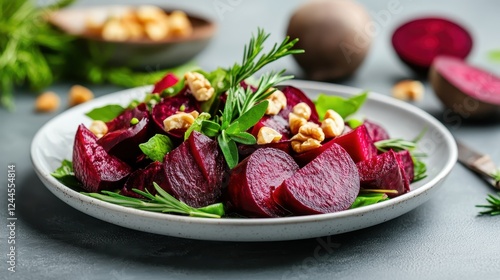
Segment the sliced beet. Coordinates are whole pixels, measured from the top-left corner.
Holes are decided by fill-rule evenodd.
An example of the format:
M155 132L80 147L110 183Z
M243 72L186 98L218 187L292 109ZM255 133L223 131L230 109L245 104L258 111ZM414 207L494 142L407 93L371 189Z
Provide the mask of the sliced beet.
M394 151L390 150L390 151L376 156L356 164L358 168L362 188L369 189L376 189L397 190L397 194L388 193L388 196L395 197L410 191L408 176L406 178L405 170L399 160L398 156Z
M472 38L468 31L457 23L448 19L432 17L413 19L396 29L392 37L392 44L396 52L402 61L415 71L421 73L427 73L435 57L439 55L447 55L459 58L466 58L471 51L473 43Z
M402 165L409 183L411 183L414 179L414 163L411 155L409 151L405 150L406 151L401 151L396 153L397 156L400 163L400 165Z
M238 148L239 155L240 155L242 159L250 155L258 149L265 148L274 148L283 151L288 154L292 154L291 145L291 141L287 140L288 141L283 141L276 143L261 144L247 145L239 145Z
M150 135L148 126L150 119L149 117L143 117L138 123L127 128L117 130L109 132L96 142L103 147L109 154L113 155L130 164L133 165L139 160L139 156L143 154L139 147L140 144L148 141Z
M165 133L164 128L163 121L168 117L180 111L182 107L184 113L185 112L188 113L196 110L200 111L198 102L194 98L192 95L187 93L187 89L185 89L178 94L174 96L165 98L159 103L155 105L152 111L152 118L154 122L155 131L158 133ZM179 138L183 136L184 131L176 133L169 133L169 135Z
M100 192L101 190L110 189L120 186L131 172L131 168L127 164L115 157L107 153L97 142L96 136L82 124L78 128L75 136L72 160L76 178L82 183L83 189L89 192Z
M285 180L273 193L273 197L277 203L297 215L306 215L313 214L330 213L344 210L349 208L354 201L360 190L360 182L358 172L356 165L346 151L339 145L333 144L316 158L297 172L291 177Z
M293 112L293 107L299 103L303 102L307 104L311 109L311 115L309 121L319 123L319 119L317 111L315 106L311 99L307 97L303 91L295 87L291 86L285 86L283 87L278 87L284 94L287 99L287 105L284 109L279 112L280 117L281 115L288 123L288 119L289 113Z
M195 207L202 207L217 202L220 198L222 193L224 174L224 167L219 165L223 159L221 161L222 154L212 149L207 149L203 151L204 155L200 158L200 154L194 157L190 143L194 141L203 142L196 140L183 141L181 145L167 154L164 159L164 168L167 185L167 192L189 205ZM195 137L200 134L195 133L189 137ZM210 142L207 146L214 147Z
M106 124L108 128L108 132L110 132L121 129L129 128L131 125L130 121L134 118L136 118L140 120L145 117L149 116L147 107L145 103L141 103L136 107L132 109L127 109L114 119L106 123Z
M226 167L224 158L222 152L219 150L218 143L212 139L196 131L193 131L188 139L191 152L195 159L208 182L216 186L220 186L222 183L225 175L225 171Z
M367 120L365 120L363 124L366 128L369 135L373 142L376 142L384 140L390 139L389 133L380 125L374 122Z
M377 150L372 141L365 126L362 125L348 133L335 138L331 140L334 143L338 144L348 152L351 157L356 163L370 158L377 154Z
M161 93L166 89L175 85L179 80L173 73L168 73L159 81L155 84L153 89L152 93Z
M430 82L437 96L445 106L463 118L484 119L500 114L500 78L491 73L478 68L474 67L459 59L447 56L440 56L435 59L429 74Z
M283 151L271 148L263 148L257 150L252 154L241 162L232 170L229 182L228 193L230 202L233 208L240 213L249 217L277 217L285 215L287 213L278 206L272 197L273 190L280 185L286 179L292 176L298 168L292 157Z
M262 127L268 127L274 129L282 135L280 142L284 142L289 140L292 136L289 127L288 116L286 119L279 114L272 116L263 116L254 126L251 130L251 134L257 138L259 131Z
M141 198L143 197L131 190L135 188L139 190L144 191L148 190L151 194L155 195L157 192L153 185L153 182L157 183L161 188L167 190L168 188L166 184L165 174L163 168L163 163L156 161L151 163L143 169L136 170L130 175L120 193L127 196Z

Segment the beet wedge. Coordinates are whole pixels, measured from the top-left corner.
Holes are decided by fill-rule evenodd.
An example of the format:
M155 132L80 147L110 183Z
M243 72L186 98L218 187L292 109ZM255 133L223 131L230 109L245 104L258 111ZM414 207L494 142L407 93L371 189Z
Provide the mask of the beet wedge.
M367 120L365 120L363 124L366 128L369 135L373 142L376 142L384 140L390 139L389 133L380 125L374 122Z
M99 192L102 190L111 189L120 186L131 172L131 168L127 164L115 157L107 153L104 148L98 144L96 136L82 124L80 124L75 135L73 155L72 159L76 178L82 183L83 189L89 192Z
M164 170L166 182L166 191L178 199L193 207L201 207L215 203L220 200L222 194L223 182L225 176L224 171L224 160L221 152L213 149L204 149L202 157L193 155L191 144L193 141L198 142L202 142L206 140L193 140L189 139L167 154L164 159ZM192 133L190 137L207 137L198 133ZM215 144L209 143L208 146L212 146ZM210 141L215 143L214 139Z
M388 193L388 196L395 197L410 191L409 182L408 178L405 173L405 169L402 165L397 154L392 150L364 161L357 163L361 183L361 187L367 189L380 189L393 190L397 191L398 194Z
M152 92L152 93L156 93L160 94L161 93L166 89L175 85L180 80L172 73L168 73L160 80L155 84L153 89Z
M303 91L295 87L291 86L278 87L283 92L287 99L287 104L286 108L280 111L278 115L282 116L288 123L288 115L293 111L293 107L299 103L303 102L307 104L311 109L311 115L309 121L319 123L319 117L314 104L311 99L307 97Z
M108 128L108 132L111 132L117 130L129 128L131 125L131 120L136 117L139 121L145 117L148 117L148 111L147 107L145 103L141 103L136 107L132 109L126 109L118 116L112 120L106 123Z
M291 156L280 150L272 148L262 148L257 150L252 154L241 162L232 170L229 182L228 191L229 201L234 210L243 215L250 217L276 217L283 216L288 213L280 208L272 198L272 191L277 187L286 179L292 176L299 169Z
M273 195L274 200L280 205L297 215L304 215L330 213L348 209L354 201L360 190L360 184L358 172L355 164L347 152L340 145L334 144L292 176L284 181L275 191Z
M139 190L144 191L148 190L151 194L155 195L157 192L153 185L153 182L157 183L162 189L168 189L166 182L163 166L161 162L156 161L151 163L143 169L136 170L130 175L120 193L127 196L139 198L143 197L132 190L134 188Z
M152 113L152 117L154 124L154 131L157 133L161 133L165 134L163 122L166 118L180 111L188 113L196 110L200 112L199 104L196 100L192 95L187 93L187 89L186 88L175 96L165 98L153 108ZM171 136L178 138L182 138L185 131L173 131L168 133Z
M404 169L407 178L410 184L414 179L415 174L414 168L414 164L413 159L409 151L405 150L406 151L401 151L396 153L396 154L401 165Z

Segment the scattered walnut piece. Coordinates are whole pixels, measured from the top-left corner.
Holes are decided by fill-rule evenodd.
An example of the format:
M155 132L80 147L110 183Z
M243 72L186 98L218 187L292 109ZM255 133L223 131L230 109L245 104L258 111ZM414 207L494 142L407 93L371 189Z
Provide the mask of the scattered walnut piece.
M298 133L300 127L307 123L307 121L305 118L301 117L294 113L289 113L289 125L291 133L295 135L296 134Z
M183 129L187 129L193 124L195 119L197 116L197 114L181 112L179 112L166 118L163 122L165 131L168 132L172 130Z
M308 105L304 102L300 102L293 107L292 112L300 117L301 117L308 121L310 118L312 112L310 106Z
M323 131L319 125L315 123L311 122L307 122L307 123L303 125L299 128L299 132L291 138L291 144L292 148L295 152L300 153L311 150L317 148L321 146L321 142L325 139L325 135Z
M55 93L50 91L42 93L38 96L35 102L35 110L38 112L52 112L58 109L60 104L60 100L59 96Z
M275 90L266 100L270 101L269 102L268 108L266 110L265 114L268 115L274 115L278 114L281 110L285 108L287 104L287 100L286 97L282 91L276 90L273 88L269 89L271 90Z
M420 81L412 80L403 80L394 85L392 92L393 97L401 100L408 101L418 101L422 99L424 95L425 90L424 86Z
M263 127L259 129L257 140L257 144L263 144L276 143L280 141L282 137L282 134L271 128L267 127Z
M88 101L94 98L94 96L93 92L89 89L83 86L79 85L75 85L70 88L68 95L68 98L69 106L74 106Z
M169 22L171 30L172 35L175 36L180 37L184 37L189 36L192 32L192 26L186 13L177 10L177 11L172 12L169 17Z
M321 125L321 127L324 133L326 138L332 138L340 135L344 132L345 124L343 118L336 112L335 111L330 109L326 113L323 121Z
M102 121L98 120L94 120L89 127L89 129L97 138L101 138L102 137L107 133L108 133L108 129L107 124Z
M197 101L206 101L210 99L214 93L214 89L211 85L209 81L201 74L196 72L187 72L184 76L190 90Z

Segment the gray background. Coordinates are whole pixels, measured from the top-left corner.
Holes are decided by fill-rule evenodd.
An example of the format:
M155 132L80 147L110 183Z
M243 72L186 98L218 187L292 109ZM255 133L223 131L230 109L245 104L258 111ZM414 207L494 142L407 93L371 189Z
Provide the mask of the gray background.
M16 94L17 111L11 114L0 108L0 154L1 202L0 279L236 279L431 279L497 279L500 272L500 217L477 217L478 209L473 205L483 203L487 194L494 192L484 182L460 165L456 165L440 192L428 202L415 210L396 219L364 230L318 239L268 243L230 243L197 241L173 238L130 230L109 224L80 213L57 199L41 184L32 168L29 155L30 142L38 128L55 115L41 115L33 113L34 96L24 89L17 89ZM396 57L390 45L390 35L398 24L413 16L422 15L443 15L459 20L473 33L475 45L469 61L497 73L500 72L500 65L487 60L487 51L500 47L498 14L500 6L499 1L421 1L399 0L402 11L385 18L375 18L380 27L368 57L356 75L343 83L388 95L394 82L403 78L411 78L412 74ZM228 66L240 57L242 46L258 25L273 33L271 41L281 41L291 12L303 1L275 1L201 0L194 1L152 1L148 3L164 4L191 10L210 16L219 23L218 34L207 49L196 58L199 65L209 70L221 65ZM459 123L445 123L455 136L479 150L489 153L500 165L499 124L469 124L464 120ZM16 204L17 208L17 273L7 273L6 206L6 171L8 163L15 163L17 172ZM428 87L425 99L417 105L442 120L443 111ZM390 1L366 1L361 1L373 15L381 15ZM300 78L304 76L291 58L273 64L274 68L286 68ZM99 96L120 89L113 86L87 85ZM58 83L49 88L61 95L64 105L69 83ZM79 1L76 5L136 3L141 1L92 1ZM223 13L217 12L214 5L223 3L231 8Z

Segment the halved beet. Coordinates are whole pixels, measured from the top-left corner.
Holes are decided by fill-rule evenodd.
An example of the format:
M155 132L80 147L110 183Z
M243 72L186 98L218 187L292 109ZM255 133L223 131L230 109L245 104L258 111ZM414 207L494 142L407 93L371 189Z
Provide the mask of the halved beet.
M473 43L472 38L468 31L457 23L448 19L432 17L413 19L396 29L392 37L392 44L396 52L402 61L418 73L427 73L435 57L439 55L447 55L459 58L466 58L471 51Z
M386 140L390 138L389 133L380 125L371 121L367 120L366 119L363 123L367 130L367 131L373 142L377 142L382 140Z
M396 153L392 150L356 164L358 168L362 188L371 189L376 189L397 190L397 194L388 193L388 196L395 197L410 191L409 182L408 178L405 173L405 170L400 161Z
M405 172L407 178L410 184L414 179L414 164L413 159L409 151L405 150L406 151L401 151L396 153L398 159Z
M153 89L152 93L161 93L166 89L175 85L179 80L173 73L168 73L159 81L155 84Z
M151 163L143 169L136 170L130 175L120 193L127 196L141 198L143 197L131 190L134 189L138 189L142 191L148 190L151 194L155 195L157 192L153 185L153 182L157 183L162 189L168 190L166 183L165 174L163 168L163 163L156 161Z
M289 140L292 136L289 127L288 117L285 118L279 114L280 115L268 116L263 116L252 128L250 133L257 138L259 131L262 127L268 127L274 129L282 135L280 142L284 142Z
M280 117L281 115L288 123L288 115L293 111L293 107L299 103L302 102L306 103L311 109L311 116L309 121L319 123L319 119L317 111L315 106L311 99L307 97L303 91L295 87L291 86L286 86L282 87L278 87L285 95L287 99L287 105L284 109L279 112Z
M168 117L184 109L183 112L189 113L196 110L200 112L199 104L192 95L187 93L187 89L185 89L178 94L174 96L165 98L159 103L154 106L152 112L152 118L154 122L155 131L158 133L165 133L164 128L163 121ZM169 135L179 138L183 137L184 131L176 133L174 132L170 132Z
M138 123L127 128L117 130L109 132L96 142L103 147L108 153L117 157L131 165L135 165L138 161L139 157L142 153L139 147L140 144L148 141L150 135L149 132L149 118L146 112L147 116L142 118Z
M145 117L149 116L147 107L145 103L141 103L136 107L132 109L127 109L114 119L106 123L106 124L108 128L108 132L110 132L121 129L129 128L131 125L130 121L134 118L136 118L140 120Z
M349 208L354 201L360 190L360 183L358 171L355 164L347 152L339 145L333 144L316 158L297 172L291 177L287 179L277 188L273 194L274 200L280 205L286 209L297 215L306 215L313 214L330 213L344 210Z
M463 118L467 118L484 119L500 113L500 78L491 73L467 64L463 61L459 59L447 56L440 56L434 60L429 76L430 82L437 96L445 106Z
M195 207L202 207L217 202L220 198L222 193L224 174L224 166L220 166L223 161L222 155L218 150L210 149L206 149L203 151L199 151L197 156L193 156L193 148L189 145L194 141L199 146L205 140L189 140L183 142L181 145L167 154L164 159L164 168L167 185L167 192L189 205ZM189 137L205 137L205 136L195 133ZM211 142L207 146L214 147Z
M299 166L304 166L310 162L334 144L338 144L347 151L355 163L362 161L377 155L377 150L372 141L364 124L355 129L345 134L341 135L323 143L321 147L302 153L294 155L294 157Z
M249 217L277 217L285 215L287 212L280 208L272 198L272 192L277 187L286 179L292 176L298 168L292 157L283 151L271 148L263 148L257 150L251 155L242 161L232 170L229 182L228 193L231 206L240 213Z
M110 189L120 186L131 172L130 166L113 156L108 154L97 142L96 136L82 124L80 124L75 135L74 145L72 158L75 176L83 185L83 189L89 192L100 192L101 190Z
M218 143L212 139L196 131L193 131L188 139L191 152L199 166L204 176L210 184L221 185L223 181L225 174L226 168L224 157L221 151L219 150Z
M287 140L288 141L283 141L276 143L261 144L247 145L239 145L238 148L239 155L240 155L242 159L250 155L258 149L265 148L274 148L283 151L288 154L292 154L291 145L291 141Z

